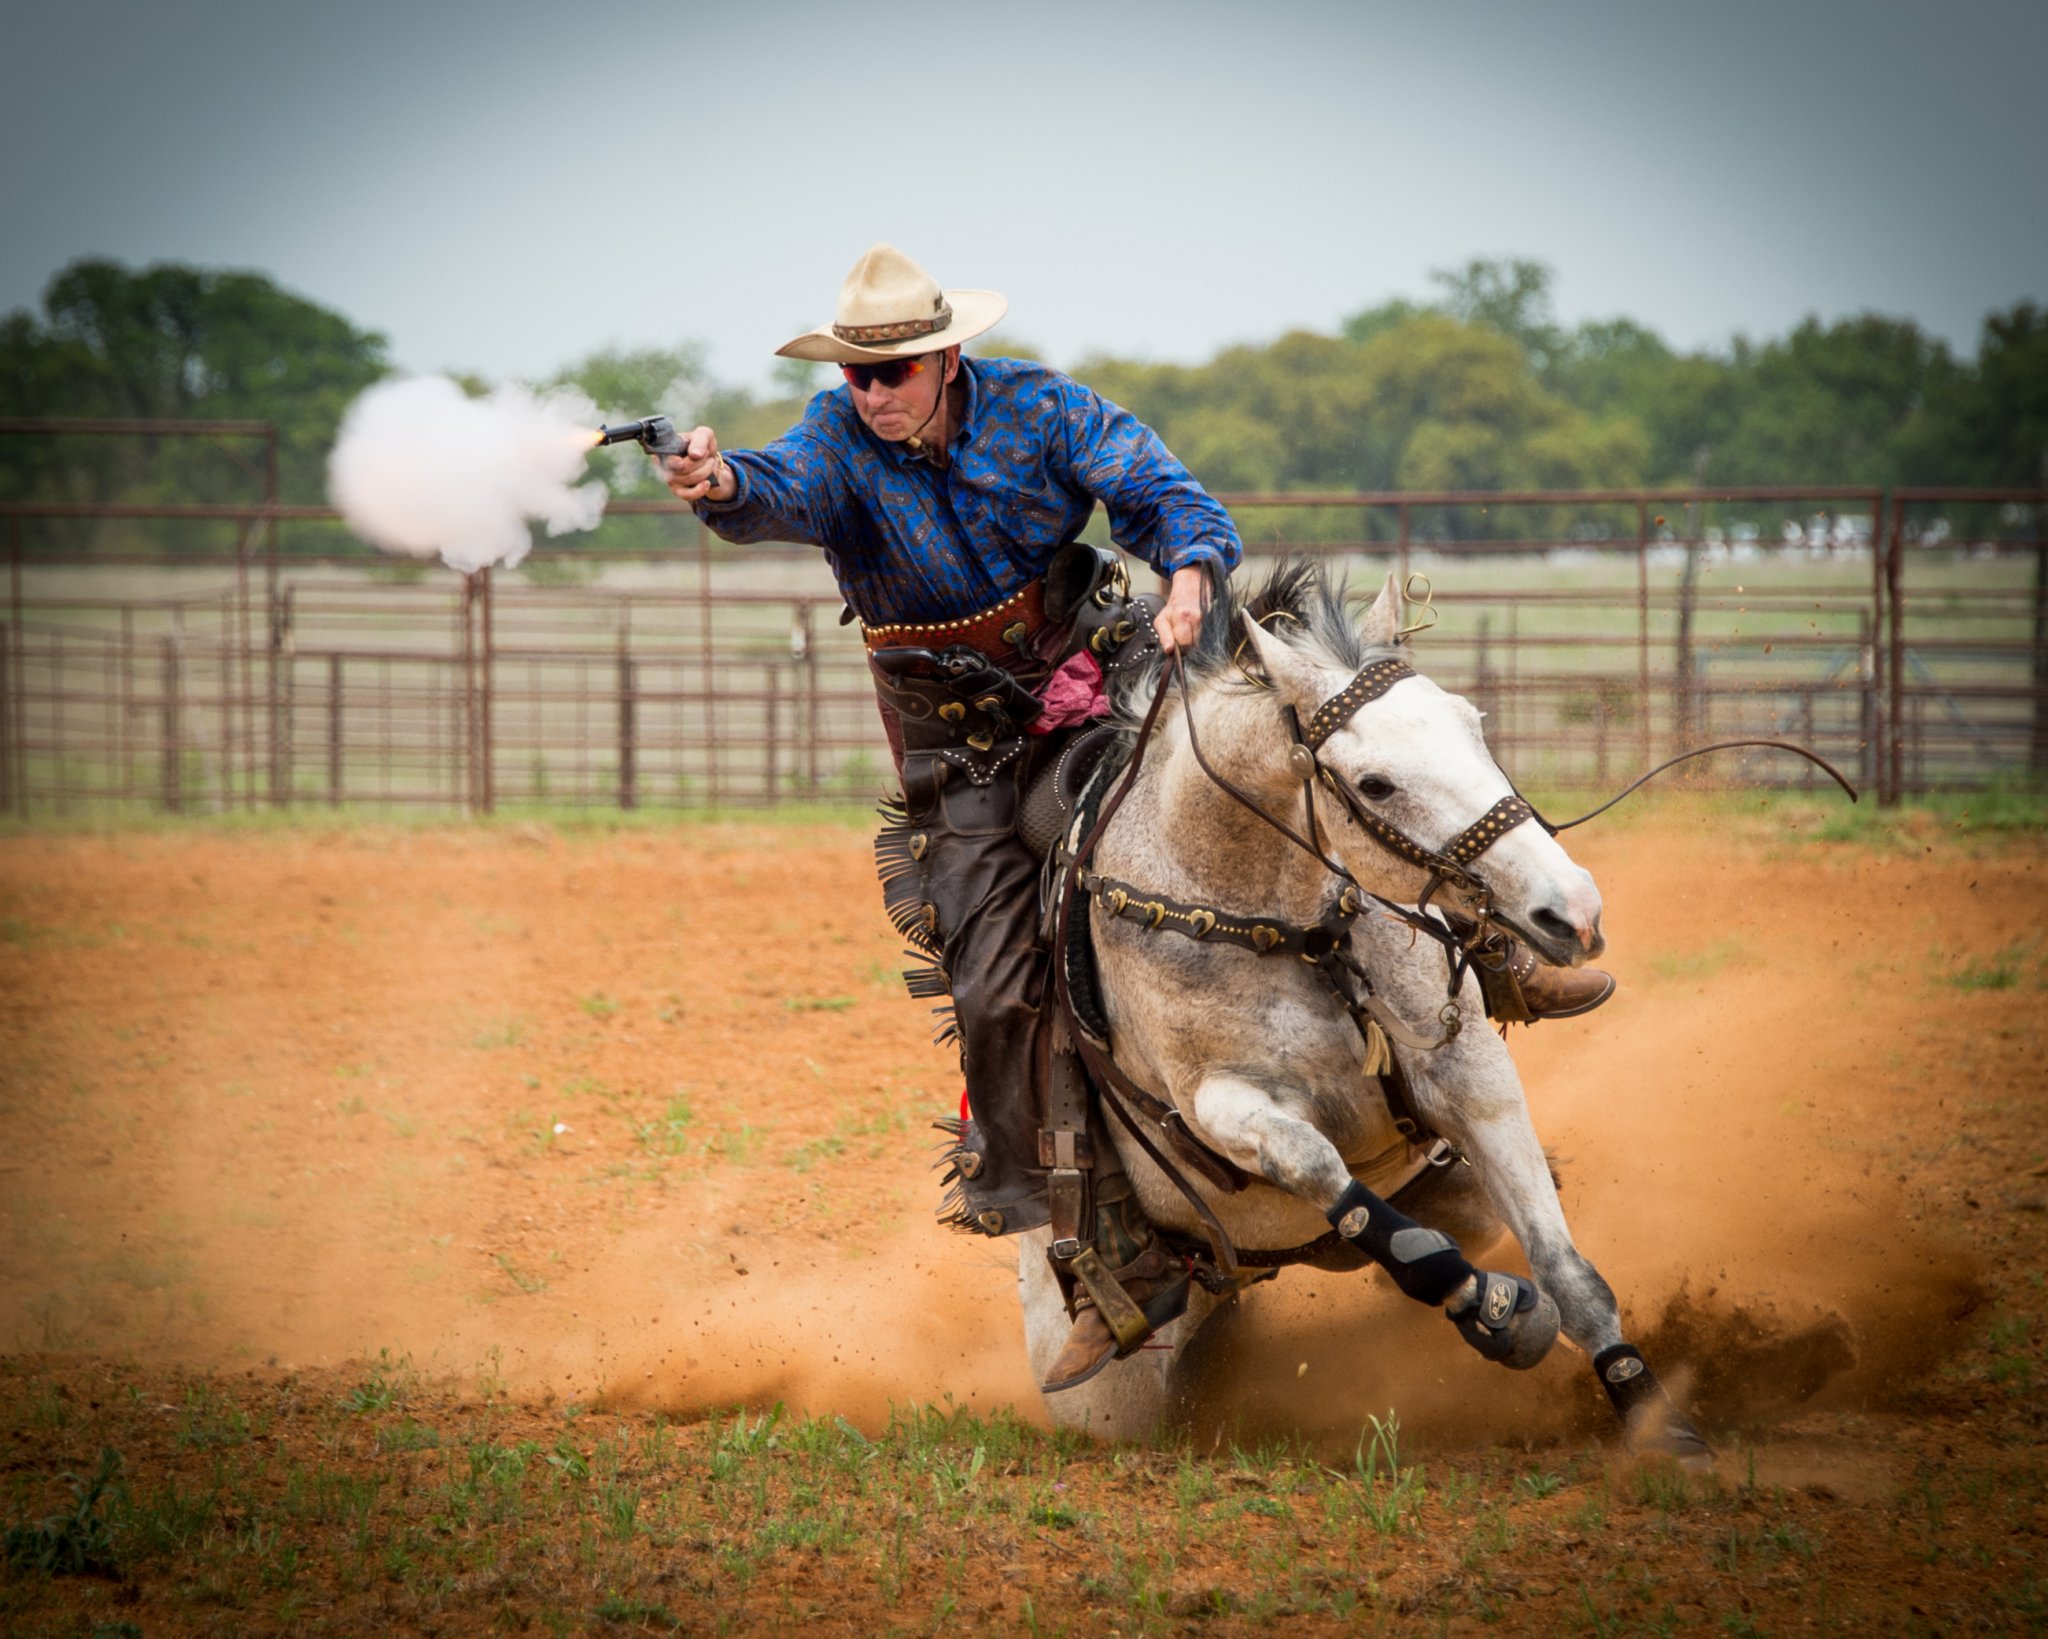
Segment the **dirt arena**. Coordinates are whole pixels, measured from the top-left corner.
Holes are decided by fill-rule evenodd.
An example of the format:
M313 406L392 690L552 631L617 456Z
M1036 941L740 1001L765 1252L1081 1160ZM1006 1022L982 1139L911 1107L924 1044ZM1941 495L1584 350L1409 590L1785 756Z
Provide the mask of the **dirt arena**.
M419 1384L412 1417L450 1431L485 1408L537 1427L591 1405L641 1425L775 1402L873 1434L916 1401L1042 1418L1022 1357L1008 1248L937 1231L930 1124L959 1098L924 1006L903 996L862 829L775 824L571 831L503 824L480 828L223 829L0 838L0 1397L11 1524L47 1511L116 1431L94 1420L207 1389L270 1405L287 1385L360 1383L375 1368ZM2048 839L1919 819L1848 842L1817 837L1832 809L1678 796L1572 834L1603 888L1618 998L1595 1017L1516 1033L1517 1053L1580 1245L1614 1284L1635 1337L1718 1443L1726 1497L1778 1497L1808 1550L1745 1563L1712 1547L1735 1528L1710 1509L1682 1524L1616 1479L1609 1417L1582 1359L1566 1346L1525 1377L1487 1367L1380 1281L1296 1272L1252 1295L1232 1361L1169 1455L1069 1455L1138 1511L1166 1507L1179 1465L1286 1437L1300 1464L1351 1463L1366 1418L1399 1409L1404 1457L1527 1506L1504 1615L1407 1592L1397 1554L1357 1622L1602 1631L1837 1629L1885 1617L1902 1631L2036 1630L2048 1614L2041 1402L2048 1105ZM340 1572L310 1606L181 1604L175 1555L121 1578L9 1579L3 1625L48 1633L390 1626L398 1606L352 1606ZM1114 1631L1110 1547L1072 1531L1033 1605L1008 1583L964 1630ZM808 1568L835 1631L931 1630L932 1609ZM1512 1489L1523 1469L1617 1489L1595 1529ZM1195 1609L1170 1591L1122 1630L1263 1628L1242 1602ZM1601 1591L1632 1564L1654 1566L1662 1592L1620 1607ZM726 1600L725 1632L775 1625L785 1607ZM497 1618L454 1601L422 1628L484 1632ZM689 1632L714 1626L674 1588L658 1607ZM1292 1552L1311 1563L1328 1545L1304 1525Z

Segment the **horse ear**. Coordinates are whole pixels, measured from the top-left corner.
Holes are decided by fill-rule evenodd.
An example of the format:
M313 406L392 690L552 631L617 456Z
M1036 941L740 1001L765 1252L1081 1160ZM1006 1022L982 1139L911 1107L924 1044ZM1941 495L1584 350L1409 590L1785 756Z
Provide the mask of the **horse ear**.
M1269 631L1247 612L1241 616L1245 637L1244 660L1270 684L1282 693L1298 701L1316 696L1321 683L1313 669L1289 644Z
M1397 642L1403 603L1402 595L1396 576L1390 572L1379 594L1367 612L1360 628L1360 636L1367 646L1391 646Z

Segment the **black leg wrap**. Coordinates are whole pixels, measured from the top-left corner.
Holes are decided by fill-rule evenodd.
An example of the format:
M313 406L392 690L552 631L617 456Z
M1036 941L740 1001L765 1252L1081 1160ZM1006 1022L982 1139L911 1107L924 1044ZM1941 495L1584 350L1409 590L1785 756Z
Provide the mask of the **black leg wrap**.
M1448 1236L1420 1225L1354 1180L1326 1216L1338 1233L1389 1271L1401 1291L1411 1299L1438 1306L1477 1273Z
M1594 1369L1617 1415L1626 1427L1633 1427L1632 1419L1646 1407L1664 1408L1669 1405L1661 1386L1637 1350L1630 1344L1620 1343L1602 1351L1594 1359Z
M1594 1368L1620 1422L1629 1446L1638 1453L1667 1455L1691 1467L1711 1464L1714 1450L1674 1404L1635 1348L1623 1342L1600 1352L1594 1359Z
M1518 1276L1488 1271L1479 1273L1477 1292L1462 1308L1446 1310L1461 1336L1484 1358L1520 1371L1540 1363L1554 1342L1559 1325L1555 1307L1531 1282Z

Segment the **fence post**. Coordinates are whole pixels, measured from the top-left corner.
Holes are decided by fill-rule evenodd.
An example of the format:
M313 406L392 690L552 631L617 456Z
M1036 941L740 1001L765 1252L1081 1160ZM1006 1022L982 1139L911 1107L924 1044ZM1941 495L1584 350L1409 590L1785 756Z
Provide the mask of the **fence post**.
M772 805L776 796L777 770L776 750L779 734L779 669L772 663L764 667L765 695L764 801Z
M274 616L278 634L274 652L272 688L274 703L272 754L273 769L272 802L287 806L293 799L292 769L295 745L295 588L286 587L275 597Z
M339 807L343 800L343 655L338 651L329 654L328 677L327 726L328 800L331 807Z
M1881 755L1879 735L1879 695L1876 670L1878 651L1871 611L1858 611L1859 729L1859 782L1864 789L1873 789Z
M622 650L617 660L618 718L618 806L629 811L637 808L637 737L635 679L635 662Z
M182 785L181 662L177 638L167 636L162 642L162 802L166 812L182 812Z
M1886 673L1889 691L1888 708L1885 718L1890 742L1880 783L1880 806L1896 806L1902 798L1902 750L1905 660L1903 586L1903 503L1894 498L1887 539L1882 553L1890 623Z
M12 651L7 628L0 626L0 812L15 808L12 721Z
M2035 577L2033 593L2032 678L2035 689L2029 757L2029 772L2037 779L2048 774L2048 503L2037 503L2034 508L2036 529L2035 556Z
M814 797L818 789L819 761L819 706L812 604L807 600L799 602L796 643L799 648L797 681L800 692L801 735L804 747L804 785L807 794Z
M1495 686L1490 648L1491 614L1482 614L1478 617L1475 642L1475 677L1473 693L1474 703L1486 724L1493 727L1494 691Z
M1637 502L1637 584L1639 641L1637 714L1640 762L1646 768L1652 759L1650 680L1650 609L1648 568L1648 503L1640 498Z
M284 701L286 650L289 628L289 591L280 592L274 548L266 557L266 610L269 632L266 662L266 680L269 760L268 779L268 798L272 807L284 806L287 800L286 710Z
M1675 740L1679 749L1691 746L1701 737L1697 729L1698 711L1694 628L1698 580L1702 550L1699 540L1689 538L1685 545L1686 556L1680 586L1676 625L1675 680L1676 701Z
M494 583L491 568L487 566L479 571L480 671L478 694L478 725L480 765L480 808L486 814L494 812L495 794L495 710L494 687L495 650Z
M22 520L17 515L9 518L9 650L13 666L11 687L7 702L11 715L9 736L15 761L12 784L18 813L26 816L29 798L28 739L26 715L27 653L24 616L22 548Z

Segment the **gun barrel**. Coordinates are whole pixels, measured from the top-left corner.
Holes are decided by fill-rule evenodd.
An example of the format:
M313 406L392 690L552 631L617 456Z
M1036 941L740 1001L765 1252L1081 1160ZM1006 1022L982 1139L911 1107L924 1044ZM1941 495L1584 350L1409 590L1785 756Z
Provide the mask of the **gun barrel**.
M657 415L617 426L600 428L598 443L604 445L636 440L651 454L659 456L677 455L684 453L684 444L669 416Z

